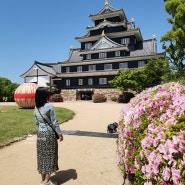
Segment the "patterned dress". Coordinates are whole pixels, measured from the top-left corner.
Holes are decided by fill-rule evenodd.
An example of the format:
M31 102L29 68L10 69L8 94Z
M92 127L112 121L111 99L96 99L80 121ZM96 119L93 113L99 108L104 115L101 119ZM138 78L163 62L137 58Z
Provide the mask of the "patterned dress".
M55 134L49 125L43 121L43 116L45 120L51 124L58 134L58 135L62 135L62 131L60 129L58 122L56 118L56 114L54 110L54 108L50 103L46 103L43 107L39 108L39 112L37 108L35 108L34 113L36 120L36 125L38 126L37 141L37 168L40 174L50 174L58 170L59 169L58 164L58 142L56 138ZM42 116L40 114L41 112Z
M44 174L50 174L58 170L58 143L55 135L53 131L42 131L37 133L37 161L38 169L39 173Z

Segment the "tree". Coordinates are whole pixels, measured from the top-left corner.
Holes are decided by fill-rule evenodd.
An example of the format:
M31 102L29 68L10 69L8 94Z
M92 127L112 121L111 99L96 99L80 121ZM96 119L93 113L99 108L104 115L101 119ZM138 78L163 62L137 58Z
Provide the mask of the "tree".
M49 91L51 95L54 94L58 93L59 91L57 87L55 87L57 86L51 83L46 83L46 84L49 89Z
M166 10L171 16L172 17L168 18L168 22L172 25L172 29L167 32L161 39L161 42L163 42L163 48L166 52L166 55L170 63L173 67L173 70L178 73L178 77L180 77L185 74L184 73L185 69L184 71L185 66L183 62L184 62L185 58L185 1L183 0L164 0L165 4L165 8Z
M118 74L113 80L109 81L109 85L110 84L114 87L120 89L122 92L127 91L130 89L131 90L138 92L140 92L145 89L156 85L160 84L165 81L168 81L168 76L170 73L170 66L169 66L167 61L160 59L151 59L143 68L131 69L119 71Z
M128 89L139 92L140 91L145 87L143 87L144 83L142 83L146 80L147 76L145 74L144 70L142 68L138 68L138 69L131 70L129 69L123 70L118 72L118 74L113 80L109 81L109 85L110 83L113 87L117 88L123 92L130 90Z
M0 101L2 101L4 96L5 97L9 100L7 101L13 101L14 99L14 93L16 89L16 88L20 85L16 83L12 83L9 79L2 77L0 77Z
M145 82L145 87L150 87L158 85L164 82L168 82L172 80L172 71L171 66L170 66L168 61L163 59L151 59L144 67L145 73L147 76L147 78Z

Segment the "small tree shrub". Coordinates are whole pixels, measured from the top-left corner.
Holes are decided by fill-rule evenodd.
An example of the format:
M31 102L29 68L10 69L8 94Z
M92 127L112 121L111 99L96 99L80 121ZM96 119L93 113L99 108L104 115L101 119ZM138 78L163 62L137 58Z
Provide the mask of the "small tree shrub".
M108 101L107 100L107 99L104 94L98 93L96 94L94 94L93 97L93 103L100 103Z
M112 96L114 97L111 97L111 101L116 102L117 101L117 97L116 96Z
M60 94L52 94L54 95L50 96L49 101L52 102L63 102L63 99Z
M185 185L185 87L178 83L172 82L165 84L156 86L144 91L131 100L129 104L125 105L121 112L121 116L118 128L119 137L118 138L118 154L120 161L120 167L123 173L128 175L133 173L134 179L131 183L133 185L137 185L141 184L146 185Z

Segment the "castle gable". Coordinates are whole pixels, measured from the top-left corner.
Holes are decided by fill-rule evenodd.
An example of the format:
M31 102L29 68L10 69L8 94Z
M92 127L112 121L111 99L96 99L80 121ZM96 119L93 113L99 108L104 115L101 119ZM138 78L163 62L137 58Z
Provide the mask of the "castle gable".
M119 44L118 44L107 37L105 36L103 36L100 40L95 43L90 50L97 50L101 49L110 48L120 47L123 45Z
M102 10L99 11L98 14L101 14L113 12L117 10L118 9L116 9L112 7L108 4L105 4L105 5Z

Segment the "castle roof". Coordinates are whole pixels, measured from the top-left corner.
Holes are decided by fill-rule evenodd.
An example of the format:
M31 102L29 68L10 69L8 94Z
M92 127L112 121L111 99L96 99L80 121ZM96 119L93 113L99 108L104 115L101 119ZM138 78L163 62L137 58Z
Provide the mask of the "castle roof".
M123 10L123 9L118 10L114 8L107 3L105 3L104 7L96 14L92 15L92 13L89 17L92 21L101 20L99 19L104 19L106 15L106 18L109 18L117 16L121 18L122 21L128 22L127 18Z
M24 73L21 75L19 76L21 77L25 77L29 75L29 73L33 71L34 70L38 69L46 73L50 76L54 76L57 75L56 63L41 63L37 61L35 61L33 65Z
M126 29L126 23L123 21L119 23L116 23L108 21L105 19L104 20L104 21L99 23L97 26L95 26L89 27L91 26L86 27L87 32L88 31L97 30L101 28L104 28L106 26L107 27L111 27L124 26Z
M157 53L154 53L153 43L153 39L147 39L149 40L144 40L143 43L143 47L140 49L138 49L134 51L130 51L130 55L129 56L121 57L122 59L125 58L125 59L131 57L143 57L141 56L148 57L155 55L153 54L157 55ZM80 56L81 52L81 49L79 48L75 48L77 49L71 49L70 51L70 55L68 59L65 63L84 62L81 60L84 59ZM159 55L164 55L164 53L159 53Z

